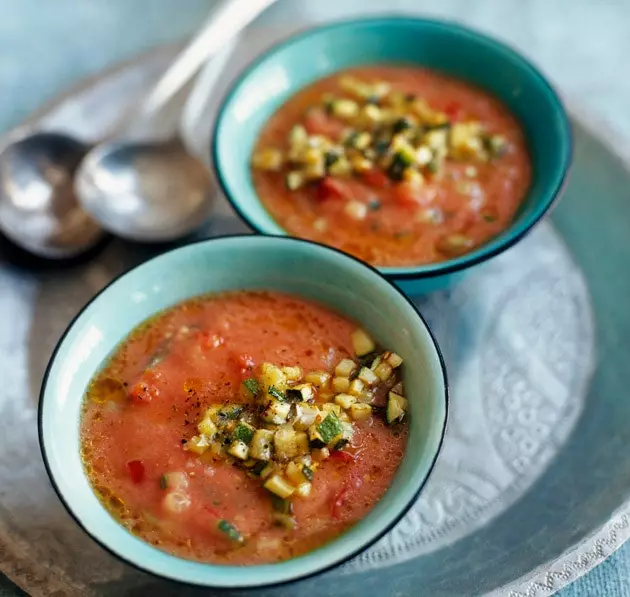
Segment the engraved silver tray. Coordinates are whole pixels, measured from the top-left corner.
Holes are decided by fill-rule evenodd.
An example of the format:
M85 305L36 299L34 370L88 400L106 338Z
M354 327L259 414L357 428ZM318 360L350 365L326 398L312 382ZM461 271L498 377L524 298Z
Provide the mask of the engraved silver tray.
M549 595L602 561L630 535L630 396L630 233L630 159L610 132L595 134L575 117L575 164L566 195L554 215L517 246L480 268L455 289L417 300L443 347L452 386L451 419L443 450L431 480L411 512L385 539L345 566L320 577L281 588L248 592L261 595L429 595L433 596L504 595L516 597ZM48 483L37 445L36 414L39 386L53 347L71 318L90 297L121 271L167 248L134 245L114 240L83 261L57 266L29 260L0 243L0 569L32 595L182 595L199 591L156 580L119 562L86 537L65 512ZM97 138L155 79L176 51L166 46L81 84L24 123L73 133L89 141ZM225 75L213 89L212 98L186 120L188 142L206 156L213 112L231 77ZM219 196L212 220L199 234L208 237L246 230ZM270 39L250 34L230 62L229 72L238 72ZM196 91L197 98L210 97L203 76Z

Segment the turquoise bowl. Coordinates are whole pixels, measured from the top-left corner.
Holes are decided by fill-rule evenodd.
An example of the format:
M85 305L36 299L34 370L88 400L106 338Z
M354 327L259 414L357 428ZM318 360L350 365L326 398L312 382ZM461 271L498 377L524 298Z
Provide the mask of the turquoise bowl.
M420 65L444 72L482 87L501 100L519 120L525 132L533 167L533 181L528 194L512 225L504 232L476 250L456 259L414 267L382 267L380 272L409 294L420 294L448 286L466 271L503 251L524 237L547 212L561 192L571 160L572 148L570 124L560 99L540 72L518 53L498 41L459 25L446 22L413 18L395 17L347 21L309 30L293 37L269 50L240 76L222 104L217 120L212 143L213 159L218 179L226 196L242 219L257 232L270 235L286 235L260 203L252 185L249 162L256 139L267 120L284 102L301 88L336 71L361 65L384 63Z
M433 466L443 439L447 414L447 382L441 354L428 327L411 302L375 270L341 252L303 240L247 235L202 241L163 254L122 275L102 291L74 319L57 346L49 364L42 387L39 408L40 445L49 476L62 502L81 527L105 548L128 563L161 577L201 586L232 588L256 587L293 581L332 567L359 553L393 527L416 499ZM350 317L372 331L382 344L396 350L405 360L404 379L410 406L410 433L407 451L391 488L364 519L334 541L306 555L278 564L245 567L220 566L193 562L164 553L130 534L101 506L85 476L79 454L79 425L83 396L89 382L118 344L140 323L164 309L197 295L239 289L268 289L299 295L326 305Z

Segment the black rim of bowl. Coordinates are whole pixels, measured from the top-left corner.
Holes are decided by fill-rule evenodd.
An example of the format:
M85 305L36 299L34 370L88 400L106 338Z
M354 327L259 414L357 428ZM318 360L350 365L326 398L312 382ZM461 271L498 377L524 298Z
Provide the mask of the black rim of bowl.
M198 244L219 242L228 239L262 238L246 234L235 234L218 237L201 239L170 250L137 265L116 276L84 305L68 324L53 351L45 371L40 391L38 409L38 436L43 462L52 486L65 509L80 528L100 546L118 559L134 568L157 578L190 586L209 588L241 590L280 586L289 584L310 578L333 569L355 557L373 545L395 527L417 500L433 471L442 448L447 427L450 401L447 371L441 350L429 325L414 303L399 289L372 266L340 250L304 239L280 236L269 237L275 241L308 244L327 251L331 251L353 261L366 268L383 280L408 303L423 324L428 333L439 360L444 388L444 419L438 444L426 475L412 497L391 522L366 543L336 561L296 577L285 580L266 583L237 586L203 583L181 580L174 576L163 575L143 567L103 543L99 537L88 530L79 517L74 512L57 484L49 463L44 439L43 412L48 379L59 350L75 323L90 306L115 283L145 264L177 250ZM179 556L163 552L175 559Z
M518 233L507 238L496 247L490 250L479 246L479 254L462 263L449 264L449 260L428 265L438 266L438 269L415 272L389 272L385 269L379 269L379 273L390 281L417 280L435 278L467 269L494 257L508 249L524 238L556 205L566 186L573 156L573 141L572 126L561 98L549 81L533 63L509 45L492 37L460 24L448 20L419 18L411 16L382 16L344 20L313 27L308 27L277 42L248 64L237 77L223 97L216 117L211 140L211 155L212 167L224 195L238 216L251 230L260 235L296 238L286 234L275 234L266 232L255 224L234 198L222 171L218 166L218 151L219 129L234 93L244 80L257 69L260 64L279 50L300 40L327 30L371 23L380 21L397 22L411 21L415 23L451 28L472 37L483 43L490 43L503 49L531 71L550 93L559 110L562 120L562 125L568 140L568 148L562 164L562 174L559 181L551 191L543 210L528 226Z

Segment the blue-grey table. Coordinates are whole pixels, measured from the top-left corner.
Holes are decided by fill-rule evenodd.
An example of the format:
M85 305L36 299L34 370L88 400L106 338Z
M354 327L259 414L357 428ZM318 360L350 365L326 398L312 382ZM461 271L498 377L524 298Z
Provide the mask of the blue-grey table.
M212 6L212 0L0 0L0 89L1 95L0 132L9 129L47 100L81 78L153 46L182 39L191 33ZM387 0L388 10L411 10L426 14L456 16L480 28L501 18L503 38L517 45L532 55L555 80L570 102L574 100L608 120L630 141L630 78L610 74L628 72L626 59L630 52L630 35L626 32L630 19L630 3L611 0L529 0ZM560 597L592 596L613 597L630 596L630 547L629 543L595 569L559 593ZM267 22L302 20L306 17L318 19L372 10L382 10L382 3L360 0L283 0L262 19ZM0 575L0 597L24 594L7 579Z

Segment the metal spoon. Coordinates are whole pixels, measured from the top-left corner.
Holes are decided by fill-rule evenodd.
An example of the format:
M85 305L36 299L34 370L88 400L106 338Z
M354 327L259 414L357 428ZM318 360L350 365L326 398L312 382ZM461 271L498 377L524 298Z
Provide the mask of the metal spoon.
M107 231L129 239L143 241L164 241L182 236L201 224L210 211L210 178L206 167L186 151L179 139L136 141L138 128L146 130L179 91L185 86L206 60L215 54L259 14L276 0L225 0L212 14L200 32L161 78L131 119L136 134L115 137L93 149L64 134L39 132L23 135L0 150L0 231L20 246L38 255L53 258L69 257L85 251L100 239L102 232L95 220Z

